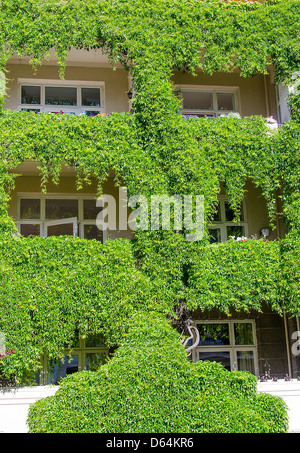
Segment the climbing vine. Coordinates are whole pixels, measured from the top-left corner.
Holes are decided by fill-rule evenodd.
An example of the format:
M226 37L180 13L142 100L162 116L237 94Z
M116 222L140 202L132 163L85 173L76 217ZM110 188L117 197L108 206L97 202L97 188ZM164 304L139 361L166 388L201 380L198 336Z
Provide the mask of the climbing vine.
M190 309L217 307L227 312L231 306L241 310L260 309L262 303L267 303L278 312L299 310L299 298L296 275L287 264L291 261L295 269L300 252L297 235L300 229L299 98L297 92L291 99L293 119L272 133L265 119L260 117L207 119L185 118L178 113L179 104L170 81L174 70L194 72L197 67L206 73L239 71L242 78L264 73L273 65L277 82L291 83L300 66L299 37L300 6L298 0L272 0L261 2L244 2L209 0L168 0L64 1L2 0L0 14L0 68L5 72L5 65L10 55L29 56L34 67L40 66L53 47L57 53L60 76L64 76L68 51L72 48L102 48L108 55L112 65L119 63L131 74L134 88L133 113L92 117L29 113L0 110L0 232L1 263L0 330L7 332L8 346L17 350L1 364L4 373L21 379L28 371L38 369L40 353L45 350L56 357L72 340L76 332L87 333L101 330L108 342L116 344L126 332L127 322L135 311L153 311L168 315L182 298ZM27 159L39 162L43 191L51 179L57 183L62 165L72 165L76 170L78 188L96 178L99 192L110 171L114 171L116 185L125 184L130 194L203 194L205 199L205 221L210 222L222 181L232 207L236 210L243 198L245 182L250 178L265 196L271 220L276 214L275 193L280 190L289 234L287 240L270 243L253 239L243 243L231 242L213 247L208 245L206 236L200 244L187 244L183 235L172 232L140 232L133 241L121 240L101 245L74 238L29 239L12 236L13 224L6 212L16 176L12 171Z

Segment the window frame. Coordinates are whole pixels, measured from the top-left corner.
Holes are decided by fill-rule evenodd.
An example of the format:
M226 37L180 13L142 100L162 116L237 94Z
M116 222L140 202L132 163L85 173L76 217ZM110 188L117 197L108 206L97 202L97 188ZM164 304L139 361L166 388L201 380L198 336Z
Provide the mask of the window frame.
M228 197L224 195L224 196L220 195L218 198L218 202L220 203L220 212L221 220L217 221L218 220L212 220L207 227L209 231L215 229L220 229L220 240L215 243L221 243L227 241L229 238L227 234L227 227L230 226L236 227L239 226L245 227L244 228L245 237L248 237L249 233L246 201L245 197L242 201L242 208L244 220L239 222L227 221L226 218L225 203L228 202Z
M63 350L63 355L71 358L78 355L78 372L86 370L86 362L87 354L92 353L98 353L105 354L107 358L109 354L109 348L106 346L98 346L86 347L86 341L85 336L79 336L79 343L77 347ZM49 358L46 352L41 358L41 369L38 376L39 385L48 385L48 379L50 374L49 367Z
M93 111L97 114L105 114L105 82L91 81L65 80L49 79L32 79L18 78L18 110L26 109L31 111L38 110L42 113L69 113L77 115L84 114L84 111ZM57 105L45 104L45 87L69 87L73 88L76 87L77 91L77 105L75 106ZM100 88L100 106L86 106L82 105L81 88ZM40 86L40 104L22 104L22 86Z
M56 226L66 224L72 224L73 228L73 236L76 237L78 236L78 218L76 217L70 217L72 218L68 218L53 220L45 220L43 224L43 228L45 237L49 237L48 234L48 228L52 226Z
M36 224L40 225L40 237L47 237L46 232L46 227L62 224L73 223L73 236L84 238L84 225L96 225L96 219L84 219L84 211L83 204L84 200L95 200L96 204L96 199L95 195L89 194L82 194L78 195L70 194L53 194L49 193L45 194L37 193L20 193L17 194L17 219L16 223L19 234L21 225L22 224ZM46 219L46 199L61 199L78 200L78 217L73 217L61 219ZM21 219L20 215L21 199L40 199L40 219ZM102 243L104 243L107 238L107 232L102 230Z
M250 351L253 353L254 367L254 372L255 376L259 376L258 358L257 347L256 327L254 319L234 319L226 320L214 319L208 320L194 319L194 325L197 329L197 325L202 324L228 324L229 328L229 345L207 345L197 346L193 349L192 354L192 361L196 362L200 360L198 357L200 352L229 352L230 362L230 367L231 371L239 370L238 369L237 353L241 351ZM245 323L252 324L253 344L251 345L235 345L234 324L238 324Z
M240 92L238 86L223 86L191 85L179 85L174 91L179 93L179 98L181 102L181 115L198 115L212 117L219 117L222 115L227 115L230 113L236 113L241 114ZM197 93L201 92L212 93L212 109L183 109L183 92L193 92ZM230 93L233 94L234 110L219 110L217 103L217 94L222 94L222 93L226 94Z

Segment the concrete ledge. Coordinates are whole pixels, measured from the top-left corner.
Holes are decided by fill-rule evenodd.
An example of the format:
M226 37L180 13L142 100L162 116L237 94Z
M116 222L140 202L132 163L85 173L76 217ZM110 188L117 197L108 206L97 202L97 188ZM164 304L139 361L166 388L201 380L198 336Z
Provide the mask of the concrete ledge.
M29 407L38 400L54 395L59 387L57 386L38 386L36 387L27 387L16 389L8 389L0 390L0 433L28 433L28 428L26 423Z
M38 386L36 387L26 387L18 389L0 390L0 433L25 433L29 431L26 423L29 406L38 400L55 394L60 386ZM289 409L289 416L290 420L289 427L289 432L300 432L300 382L295 379L288 381L282 379L275 382L271 381L257 383L257 391L270 394L281 397L286 403Z
M272 395L279 396L286 403L288 407L289 423L289 432L294 433L300 433L300 383L297 379L293 379L289 381L285 381L283 378L275 382L271 381L262 382L258 382L257 388L259 392L267 393Z
M45 397L53 395L57 390L59 386L45 386L41 387L39 386L37 387L28 387L17 389L0 390L0 405L23 404L31 404L39 399L45 398Z
M258 391L274 394L280 396L280 394L288 396L300 396L300 381L293 379L289 381L285 381L284 379L281 379L275 382L271 381L272 380L265 382L258 382Z

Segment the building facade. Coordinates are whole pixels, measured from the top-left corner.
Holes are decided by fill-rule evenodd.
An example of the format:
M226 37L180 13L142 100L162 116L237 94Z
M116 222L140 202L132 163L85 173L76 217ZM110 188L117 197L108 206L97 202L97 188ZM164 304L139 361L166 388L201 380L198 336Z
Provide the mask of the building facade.
M132 87L130 76L121 66L112 69L106 56L99 50L73 50L69 53L64 81L59 78L59 68L54 54L34 73L27 59L14 56L7 63L7 93L4 109L32 111L38 113L67 113L73 115L108 115L114 112L131 112L131 103L129 93ZM299 330L297 318L282 317L272 312L267 306L261 312L237 313L233 311L230 318L215 310L208 312L197 311L193 313L194 324L198 329L201 339L192 354L192 360L211 360L221 362L228 370L247 370L258 376L268 375L281 378L287 375L294 377L300 376L300 359L291 352L292 334ZM96 220L99 209L96 205L97 181L77 191L74 167L64 167L58 185L49 182L46 194L41 192L41 178L37 162L27 161L14 170L18 175L9 208L9 214L15 222L21 235L46 237L64 235L72 235L104 242L108 239L133 236L131 230L109 230L102 232L97 228ZM286 100L287 93L284 87L275 85L273 74L271 69L268 75L261 74L247 79L241 78L238 72L214 74L210 77L199 70L195 76L175 70L173 74L174 91L181 101L183 115L215 117L232 114L242 117L257 115L267 118L272 117L278 124L288 120L289 116ZM247 181L241 219L238 224L234 222L234 215L228 204L226 193L221 186L218 209L213 224L209 226L212 243L226 241L230 236L266 238L273 240L284 236L284 222L278 214L276 229L270 229L266 202L252 182ZM100 338L88 339L80 338L74 349L74 360L64 365L55 364L50 372L46 355L44 359L44 368L40 378L41 383L57 382L60 377L80 369L93 369L104 360L108 351ZM104 183L103 191L118 200L119 193L112 176Z

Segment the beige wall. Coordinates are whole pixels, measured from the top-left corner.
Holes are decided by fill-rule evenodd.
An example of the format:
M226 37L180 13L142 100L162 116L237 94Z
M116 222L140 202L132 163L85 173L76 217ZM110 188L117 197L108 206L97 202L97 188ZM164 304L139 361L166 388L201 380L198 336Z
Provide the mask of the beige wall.
M239 73L217 73L211 76L198 72L196 76L187 73L175 72L172 79L173 84L216 86L231 86L238 87L240 102L240 112L242 116L259 115L266 117L273 115L277 120L277 109L275 87L269 75L259 75L249 78L240 77ZM66 70L65 79L70 80L95 81L105 83L105 113L119 112L128 111L130 108L127 93L129 89L128 73L122 68L113 69L109 67L100 67L78 66L78 62L76 66L67 66ZM45 64L38 68L36 75L29 64L7 64L7 77L9 80L7 87L8 96L5 104L5 108L16 109L18 104L18 87L17 78L55 79L59 81L58 69L57 65L51 64Z
M245 202L246 206L247 214L249 237L257 235L257 239L262 237L260 230L267 227L270 231L269 240L275 240L279 236L280 232L279 226L271 228L270 225L270 219L268 213L266 202L262 195L261 190L255 187L254 184L248 181L245 187Z
M258 75L254 77L245 79L237 73L218 73L211 76L198 72L196 76L180 72L175 72L173 78L174 84L214 86L233 86L239 89L240 104L242 116L257 115L277 117L275 86L272 82L270 76ZM78 61L76 65L67 67L65 76L65 80L79 80L100 81L105 83L105 105L107 114L116 111L128 111L129 105L127 94L129 88L128 75L121 67L114 70L106 66L101 67L91 66L81 67ZM18 103L18 78L59 79L57 64L46 64L40 67L35 74L29 64L20 64L14 63L7 66L8 72L7 76L10 80L8 84L8 96L5 107L15 109ZM248 227L249 235L259 235L262 228L270 226L265 202L259 190L249 183L246 188L247 192L245 200L248 217ZM25 168L22 178L17 178L16 189L13 194L10 213L15 219L17 214L16 208L17 192L40 192L40 182L37 174ZM58 187L49 183L48 193L62 193L69 194L76 193L75 179L69 168L65 172ZM114 183L110 181L104 188L104 193L115 193ZM86 193L96 193L97 190L95 184L94 187L85 188ZM275 239L279 231L272 231L269 239ZM126 236L125 232L115 232L111 236Z
M110 68L92 67L74 67L66 67L65 80L75 80L105 82L105 113L109 114L113 112L124 112L129 110L129 103L127 94L128 90L128 79L127 72L122 69L118 69L114 70ZM19 101L18 96L19 92L17 78L55 79L59 80L58 68L54 65L44 65L38 68L36 75L30 65L20 64L7 64L7 75L8 80L7 89L7 99L4 107L10 109L16 109Z
M271 77L268 75L259 75L249 78L244 78L239 75L239 73L217 73L210 76L199 72L195 76L177 71L173 74L172 82L176 85L194 85L217 86L233 86L238 87L239 91L241 112L240 110L241 116L261 115L265 117L272 116L277 119L277 111L275 85L271 81Z
M266 227L270 229L270 235L268 239L272 240L278 237L280 230L270 228L270 221L267 209L266 202L262 196L261 191L255 187L253 183L249 181L245 187L245 205L248 227L248 237L255 236L261 238L261 229ZM12 194L9 210L9 214L15 221L18 220L18 196L26 194L42 195L41 190L41 180L36 165L32 163L25 163L17 169L17 173L23 175L16 178L15 188ZM82 190L77 191L76 186L76 180L73 167L65 167L62 172L62 176L58 185L50 181L47 187L47 195L76 196L82 194L96 197L97 193L97 184L94 180L91 185L87 185ZM119 194L119 189L115 185L112 176L103 185L103 193L113 195L117 203L117 228L119 225L118 206ZM129 227L124 231L117 230L108 232L108 237L112 239L119 237L132 237L132 232ZM127 219L130 212L129 208L127 211ZM223 189L220 194L224 194Z

